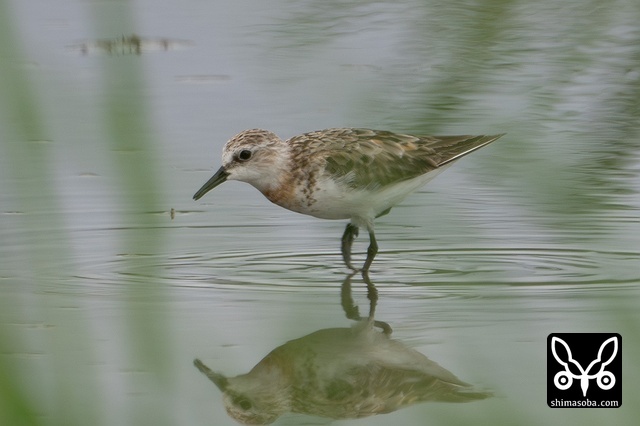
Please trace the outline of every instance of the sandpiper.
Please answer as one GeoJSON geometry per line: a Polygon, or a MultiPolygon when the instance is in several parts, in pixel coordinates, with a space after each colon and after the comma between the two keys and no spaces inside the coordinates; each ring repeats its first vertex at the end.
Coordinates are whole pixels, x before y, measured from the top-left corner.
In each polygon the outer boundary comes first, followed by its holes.
{"type": "Polygon", "coordinates": [[[360,227],[366,227],[370,241],[362,271],[368,271],[378,251],[374,230],[374,219],[386,214],[409,194],[418,189],[455,161],[503,136],[503,134],[487,136],[417,136],[360,128],[332,128],[298,135],[284,141],[270,131],[259,129],[244,130],[228,141],[223,150],[221,168],[192,196],[196,201],[209,191],[227,180],[237,180],[249,183],[265,195],[271,202],[293,211],[325,219],[350,219],[343,234],[341,244],[342,256],[347,267],[356,270],[351,261],[351,247],[360,227]]]}
{"type": "Polygon", "coordinates": [[[371,318],[356,323],[352,328],[337,328],[323,329],[286,343],[272,351],[247,373],[232,377],[227,377],[212,370],[197,358],[193,364],[222,391],[225,408],[231,417],[243,424],[270,424],[283,414],[290,412],[335,419],[359,418],[392,412],[414,404],[433,401],[459,403],[482,400],[493,396],[490,391],[476,389],[421,353],[375,329],[371,318]]]}

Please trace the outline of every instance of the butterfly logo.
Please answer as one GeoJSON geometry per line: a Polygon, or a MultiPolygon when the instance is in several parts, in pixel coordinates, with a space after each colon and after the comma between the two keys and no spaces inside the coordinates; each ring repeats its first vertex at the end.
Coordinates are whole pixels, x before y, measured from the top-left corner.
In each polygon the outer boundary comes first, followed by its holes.
{"type": "Polygon", "coordinates": [[[599,388],[603,390],[609,390],[616,384],[616,377],[610,372],[605,370],[608,365],[615,359],[619,347],[618,340],[616,336],[610,338],[603,342],[598,351],[597,358],[590,363],[585,369],[573,357],[571,350],[566,342],[557,336],[552,337],[551,346],[552,352],[557,362],[564,367],[564,370],[557,373],[554,378],[554,385],[561,390],[565,390],[571,387],[574,379],[579,380],[583,395],[585,398],[588,389],[590,380],[595,379],[599,388]],[[605,348],[612,344],[612,354],[606,361],[602,361],[605,348]],[[577,367],[578,375],[571,370],[571,366],[577,367]],[[561,347],[565,351],[559,350],[561,347]]]}

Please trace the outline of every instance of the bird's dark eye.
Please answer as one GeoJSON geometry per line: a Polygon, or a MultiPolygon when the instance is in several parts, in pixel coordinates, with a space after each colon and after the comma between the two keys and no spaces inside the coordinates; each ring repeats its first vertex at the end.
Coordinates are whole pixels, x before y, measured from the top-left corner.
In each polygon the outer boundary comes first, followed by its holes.
{"type": "Polygon", "coordinates": [[[252,155],[252,152],[249,150],[242,150],[238,155],[238,159],[242,161],[245,161],[250,159],[252,155]]]}
{"type": "Polygon", "coordinates": [[[242,397],[238,397],[233,403],[241,407],[244,411],[249,410],[252,408],[252,404],[251,403],[248,399],[242,397]]]}

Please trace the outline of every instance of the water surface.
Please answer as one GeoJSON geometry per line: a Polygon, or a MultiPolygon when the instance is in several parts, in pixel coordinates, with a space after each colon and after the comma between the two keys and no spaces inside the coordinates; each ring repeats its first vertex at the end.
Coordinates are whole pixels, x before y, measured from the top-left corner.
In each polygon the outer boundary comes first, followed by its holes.
{"type": "MultiPolygon", "coordinates": [[[[640,285],[640,124],[638,120],[640,85],[640,8],[633,2],[428,2],[258,2],[245,0],[233,2],[74,2],[5,2],[0,5],[0,180],[0,377],[1,424],[236,424],[225,413],[220,392],[192,364],[194,357],[229,377],[247,372],[275,347],[323,329],[352,327],[340,301],[347,275],[338,251],[344,223],[309,218],[273,206],[249,185],[229,181],[196,203],[190,197],[218,167],[223,143],[246,128],[264,127],[286,138],[305,131],[341,126],[366,127],[422,134],[508,134],[461,161],[375,223],[380,250],[370,274],[379,294],[375,317],[393,327],[392,338],[421,353],[475,388],[492,392],[493,397],[464,404],[429,402],[362,420],[332,420],[299,414],[284,414],[275,424],[634,424],[638,416],[639,301],[640,285]],[[617,409],[561,410],[546,407],[546,338],[552,332],[617,332],[623,336],[623,406],[617,409]]],[[[364,281],[356,275],[352,281],[353,299],[364,317],[369,303],[364,281]]],[[[356,261],[363,261],[367,242],[362,236],[354,245],[356,261]]]]}

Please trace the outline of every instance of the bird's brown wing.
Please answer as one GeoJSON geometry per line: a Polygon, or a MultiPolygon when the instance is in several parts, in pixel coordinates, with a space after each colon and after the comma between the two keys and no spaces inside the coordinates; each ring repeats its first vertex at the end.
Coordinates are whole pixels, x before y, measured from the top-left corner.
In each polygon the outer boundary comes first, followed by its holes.
{"type": "Polygon", "coordinates": [[[377,130],[344,128],[345,129],[330,129],[303,134],[290,139],[287,143],[298,146],[295,152],[306,153],[293,159],[298,165],[310,161],[322,161],[324,169],[331,177],[352,188],[369,189],[382,187],[420,176],[461,157],[497,139],[502,135],[488,136],[414,136],[377,130]]]}

